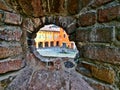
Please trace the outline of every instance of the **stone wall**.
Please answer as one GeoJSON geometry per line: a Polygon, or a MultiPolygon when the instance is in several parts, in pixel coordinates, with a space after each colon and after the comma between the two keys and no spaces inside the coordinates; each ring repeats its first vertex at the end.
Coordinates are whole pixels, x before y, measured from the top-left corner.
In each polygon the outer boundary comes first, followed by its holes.
{"type": "Polygon", "coordinates": [[[0,75],[1,86],[5,87],[7,83],[3,83],[7,78],[10,83],[9,77],[14,77],[18,74],[15,74],[26,65],[31,64],[26,62],[28,61],[26,57],[27,54],[34,50],[33,45],[33,39],[35,38],[36,34],[40,27],[44,26],[45,24],[49,24],[53,23],[64,28],[69,35],[71,40],[74,40],[76,44],[80,54],[79,62],[76,70],[81,74],[82,74],[84,79],[96,90],[115,90],[120,89],[120,65],[119,67],[120,61],[120,18],[120,0],[59,0],[57,3],[56,0],[0,0],[0,56],[0,75]],[[5,74],[7,77],[4,78],[5,74]]]}

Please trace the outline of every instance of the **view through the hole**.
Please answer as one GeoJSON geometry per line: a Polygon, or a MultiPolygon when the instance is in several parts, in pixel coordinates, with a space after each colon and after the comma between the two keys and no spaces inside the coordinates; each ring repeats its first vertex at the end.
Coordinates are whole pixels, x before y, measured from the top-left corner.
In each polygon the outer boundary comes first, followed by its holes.
{"type": "Polygon", "coordinates": [[[40,29],[37,33],[37,35],[35,39],[35,46],[40,55],[44,56],[45,57],[62,57],[75,58],[75,57],[78,52],[76,47],[74,41],[70,41],[69,38],[69,37],[63,28],[60,27],[53,24],[49,24],[51,25],[45,25],[44,27],[40,28],[40,29]]]}

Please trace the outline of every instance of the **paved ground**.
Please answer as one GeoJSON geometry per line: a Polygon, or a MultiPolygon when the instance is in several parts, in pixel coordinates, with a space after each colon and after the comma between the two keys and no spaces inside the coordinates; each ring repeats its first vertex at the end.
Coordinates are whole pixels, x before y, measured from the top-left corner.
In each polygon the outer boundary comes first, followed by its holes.
{"type": "Polygon", "coordinates": [[[70,49],[57,47],[53,47],[51,48],[45,48],[37,49],[37,51],[38,51],[40,55],[48,57],[65,57],[74,58],[78,52],[77,50],[70,49]]]}

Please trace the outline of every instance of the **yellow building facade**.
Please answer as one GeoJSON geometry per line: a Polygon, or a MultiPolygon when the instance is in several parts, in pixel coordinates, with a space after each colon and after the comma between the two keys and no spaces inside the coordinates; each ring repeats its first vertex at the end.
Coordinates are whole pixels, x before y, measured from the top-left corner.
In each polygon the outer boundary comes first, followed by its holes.
{"type": "Polygon", "coordinates": [[[62,47],[74,48],[74,42],[70,41],[69,40],[67,33],[61,28],[59,27],[55,27],[49,26],[49,27],[41,29],[37,32],[37,35],[35,39],[36,47],[37,48],[53,47],[57,46],[62,47]]]}

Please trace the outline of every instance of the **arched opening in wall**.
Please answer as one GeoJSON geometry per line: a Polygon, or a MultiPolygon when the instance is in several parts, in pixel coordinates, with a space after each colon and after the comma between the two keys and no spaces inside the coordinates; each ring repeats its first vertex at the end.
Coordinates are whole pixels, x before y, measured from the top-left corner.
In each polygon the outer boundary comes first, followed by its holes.
{"type": "Polygon", "coordinates": [[[78,52],[76,47],[74,41],[70,41],[69,38],[69,37],[63,28],[60,27],[53,24],[49,24],[51,25],[45,25],[44,27],[40,28],[34,40],[35,40],[36,46],[35,46],[40,55],[47,57],[65,57],[74,58],[77,52],[78,52]]]}
{"type": "MultiPolygon", "coordinates": [[[[48,64],[50,62],[56,63],[55,62],[57,57],[58,58],[67,58],[68,60],[70,59],[75,60],[73,59],[77,56],[75,55],[78,55],[78,51],[77,49],[74,41],[70,41],[69,39],[69,35],[67,35],[67,34],[63,28],[55,25],[54,24],[50,24],[48,25],[43,26],[45,27],[40,28],[38,32],[36,33],[36,37],[34,38],[36,51],[37,52],[36,56],[42,61],[48,64]]],[[[53,63],[52,66],[54,66],[53,63]]],[[[52,64],[48,65],[49,66],[52,64]]]]}

